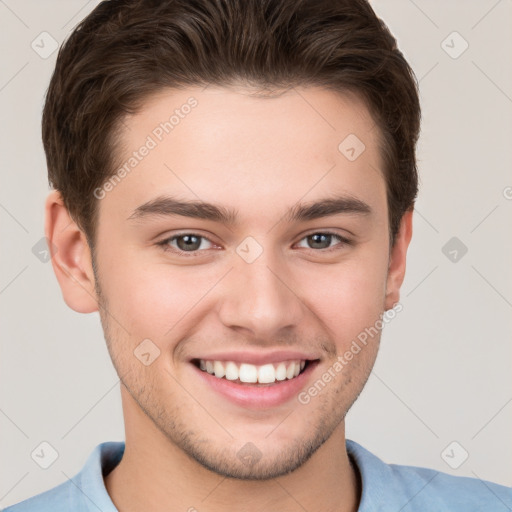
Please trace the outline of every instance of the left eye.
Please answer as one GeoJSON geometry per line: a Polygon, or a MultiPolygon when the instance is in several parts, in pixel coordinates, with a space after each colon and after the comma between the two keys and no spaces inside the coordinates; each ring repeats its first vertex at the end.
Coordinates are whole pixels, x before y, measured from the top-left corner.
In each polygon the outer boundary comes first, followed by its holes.
{"type": "MultiPolygon", "coordinates": [[[[213,244],[208,238],[194,233],[184,233],[186,234],[175,235],[158,243],[165,250],[170,250],[185,255],[195,256],[199,251],[209,249],[204,245],[213,244]]],[[[306,242],[306,246],[301,245],[307,249],[327,250],[334,249],[338,246],[350,245],[351,241],[335,233],[323,232],[318,232],[308,235],[300,240],[299,244],[306,242]],[[334,240],[338,240],[338,244],[331,245],[334,240]]]]}
{"type": "Polygon", "coordinates": [[[302,239],[301,242],[304,240],[310,246],[306,246],[306,248],[319,249],[331,249],[330,245],[334,238],[341,243],[335,245],[342,245],[349,244],[350,241],[339,235],[333,233],[325,232],[320,232],[318,233],[314,233],[307,236],[302,239]]]}

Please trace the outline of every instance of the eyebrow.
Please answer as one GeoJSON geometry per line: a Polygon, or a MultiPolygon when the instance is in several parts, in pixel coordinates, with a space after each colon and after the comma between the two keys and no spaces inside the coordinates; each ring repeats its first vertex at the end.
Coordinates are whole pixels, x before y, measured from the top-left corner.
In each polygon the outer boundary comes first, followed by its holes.
{"type": "MultiPolygon", "coordinates": [[[[229,209],[223,206],[201,201],[182,201],[170,196],[160,196],[137,207],[127,220],[129,220],[160,216],[181,216],[213,221],[230,226],[236,226],[238,219],[238,211],[234,209],[229,209]]],[[[288,223],[309,221],[329,216],[341,214],[355,214],[365,216],[371,215],[374,211],[367,203],[355,197],[347,195],[326,198],[307,203],[296,204],[287,211],[283,217],[288,223]]]]}

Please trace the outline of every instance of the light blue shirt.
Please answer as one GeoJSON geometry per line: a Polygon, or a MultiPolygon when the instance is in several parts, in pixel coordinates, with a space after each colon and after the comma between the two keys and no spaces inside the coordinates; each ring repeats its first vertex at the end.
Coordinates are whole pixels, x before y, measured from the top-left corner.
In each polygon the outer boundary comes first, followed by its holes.
{"type": "MultiPolygon", "coordinates": [[[[512,512],[512,488],[474,478],[455,476],[425,468],[392,464],[387,464],[354,441],[347,440],[346,445],[348,454],[359,470],[362,480],[362,495],[358,512],[442,512],[446,511],[461,512],[512,512]]],[[[95,448],[82,469],[76,476],[54,488],[5,509],[4,512],[118,512],[105,488],[103,477],[117,465],[123,456],[125,444],[121,442],[105,442],[95,448]]]]}

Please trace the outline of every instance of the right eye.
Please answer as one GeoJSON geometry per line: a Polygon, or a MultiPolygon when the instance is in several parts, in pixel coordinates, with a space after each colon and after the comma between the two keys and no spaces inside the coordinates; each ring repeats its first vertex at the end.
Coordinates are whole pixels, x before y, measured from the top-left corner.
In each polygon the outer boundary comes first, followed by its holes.
{"type": "Polygon", "coordinates": [[[211,244],[213,243],[205,237],[194,233],[182,233],[167,238],[157,243],[160,246],[166,251],[171,251],[183,256],[196,256],[199,251],[207,250],[204,246],[203,240],[211,244]]]}

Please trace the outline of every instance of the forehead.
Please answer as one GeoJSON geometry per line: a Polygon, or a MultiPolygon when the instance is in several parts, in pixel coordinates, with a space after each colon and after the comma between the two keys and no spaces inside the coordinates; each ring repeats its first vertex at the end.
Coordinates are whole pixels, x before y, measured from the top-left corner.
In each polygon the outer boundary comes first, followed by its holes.
{"type": "Polygon", "coordinates": [[[256,96],[247,88],[227,88],[210,86],[204,89],[194,88],[161,91],[147,100],[137,114],[125,118],[117,152],[119,169],[123,168],[122,176],[109,191],[100,208],[104,210],[111,204],[122,210],[125,219],[142,203],[166,194],[195,200],[199,199],[229,206],[241,213],[257,210],[260,216],[274,217],[278,212],[276,205],[291,206],[302,198],[307,201],[333,193],[348,193],[378,207],[386,195],[379,144],[379,130],[362,100],[352,93],[341,94],[315,87],[290,89],[271,97],[256,96]]]}

